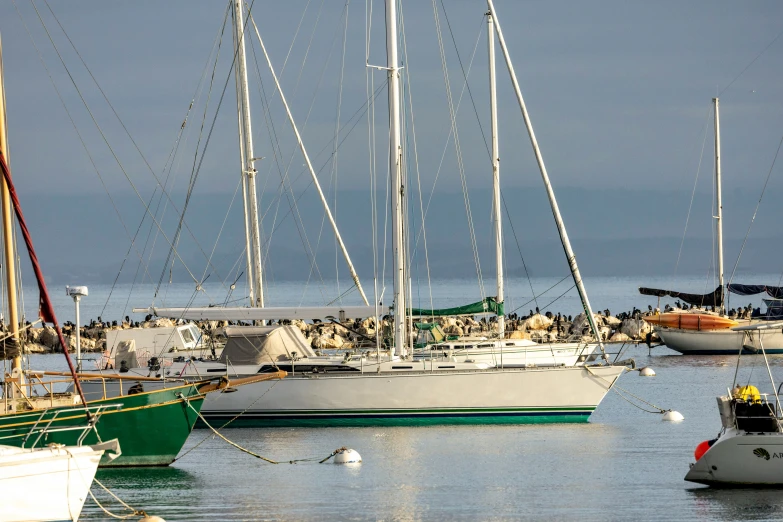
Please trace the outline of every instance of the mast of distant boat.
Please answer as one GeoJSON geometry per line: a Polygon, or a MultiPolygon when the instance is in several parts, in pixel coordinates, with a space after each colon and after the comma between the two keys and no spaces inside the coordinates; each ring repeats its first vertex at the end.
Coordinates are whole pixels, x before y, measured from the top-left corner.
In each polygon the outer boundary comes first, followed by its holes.
{"type": "Polygon", "coordinates": [[[722,213],[721,172],[720,161],[720,136],[719,113],[719,98],[713,98],[714,108],[715,155],[715,172],[716,194],[716,214],[714,217],[716,220],[716,230],[718,257],[718,268],[719,284],[721,289],[720,306],[719,312],[724,314],[725,308],[724,267],[723,244],[722,213]]]}
{"type": "MultiPolygon", "coordinates": [[[[8,186],[4,177],[0,183],[0,205],[2,205],[2,217],[4,244],[5,270],[8,305],[8,323],[12,337],[16,345],[20,347],[16,278],[16,273],[12,210],[8,186]]],[[[10,163],[8,148],[6,106],[3,76],[2,45],[0,41],[0,150],[6,159],[6,162],[10,163]]],[[[12,371],[15,378],[19,378],[20,388],[13,388],[12,392],[14,396],[21,391],[23,383],[21,352],[13,358],[12,371]]]]}
{"type": "Polygon", "coordinates": [[[250,241],[247,246],[251,251],[250,255],[252,262],[247,266],[252,270],[248,275],[249,287],[251,298],[251,307],[264,307],[264,301],[262,281],[262,264],[258,215],[258,206],[256,188],[256,170],[253,163],[260,158],[254,158],[246,59],[244,33],[245,28],[242,4],[241,0],[233,0],[237,77],[237,89],[240,99],[238,115],[241,127],[240,138],[242,150],[242,172],[247,181],[246,226],[250,232],[250,241]]]}
{"type": "Polygon", "coordinates": [[[390,128],[390,164],[392,195],[392,235],[394,266],[393,295],[394,312],[393,319],[394,346],[396,355],[403,357],[406,355],[406,318],[405,285],[406,281],[405,260],[406,256],[403,225],[404,211],[403,199],[404,195],[404,187],[402,181],[402,150],[400,124],[400,96],[397,29],[397,11],[396,0],[386,0],[386,40],[389,118],[390,128]]]}
{"type": "MultiPolygon", "coordinates": [[[[495,55],[494,44],[495,30],[491,11],[487,14],[488,28],[488,45],[491,127],[491,156],[493,175],[493,212],[496,258],[497,305],[502,307],[504,302],[503,257],[502,250],[502,228],[500,204],[499,155],[497,120],[496,87],[495,55]]],[[[501,339],[505,337],[505,331],[504,310],[497,313],[498,334],[501,339]]]]}
{"type": "Polygon", "coordinates": [[[493,17],[498,40],[502,49],[509,74],[522,114],[539,168],[548,196],[550,204],[576,288],[579,294],[587,320],[603,354],[603,359],[608,360],[599,331],[597,327],[575,257],[546,169],[518,82],[503,35],[500,23],[492,0],[487,0],[490,13],[493,17]]]}

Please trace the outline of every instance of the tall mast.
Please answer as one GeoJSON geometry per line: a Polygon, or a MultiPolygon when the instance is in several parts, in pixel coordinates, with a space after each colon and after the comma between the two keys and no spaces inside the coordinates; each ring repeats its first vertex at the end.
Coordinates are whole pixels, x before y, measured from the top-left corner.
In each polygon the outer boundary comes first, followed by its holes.
{"type": "Polygon", "coordinates": [[[241,0],[233,0],[235,40],[237,45],[236,64],[238,70],[237,79],[237,89],[240,96],[240,105],[238,113],[241,129],[240,136],[243,160],[242,168],[247,181],[247,197],[246,208],[248,209],[246,222],[249,226],[250,232],[250,241],[247,246],[251,252],[252,264],[252,277],[251,286],[254,298],[250,306],[259,307],[264,307],[262,280],[262,266],[256,188],[254,163],[256,159],[253,152],[252,133],[244,35],[244,21],[242,4],[241,0]]]}
{"type": "Polygon", "coordinates": [[[400,126],[400,83],[398,62],[397,11],[396,0],[386,0],[386,38],[389,117],[390,133],[390,166],[392,190],[392,236],[394,263],[393,297],[394,301],[394,323],[393,328],[395,353],[400,356],[406,356],[406,313],[407,309],[405,295],[406,282],[405,265],[405,248],[403,222],[403,208],[404,187],[402,183],[402,150],[400,126]]]}
{"type": "MultiPolygon", "coordinates": [[[[489,83],[490,89],[491,135],[492,148],[491,157],[493,173],[493,213],[496,256],[497,305],[503,306],[504,301],[504,290],[502,244],[502,226],[500,205],[499,152],[497,121],[496,86],[495,55],[494,43],[495,31],[491,12],[487,14],[488,30],[489,83]]],[[[497,314],[499,338],[505,338],[505,331],[504,312],[497,314]]]]}
{"type": "MultiPolygon", "coordinates": [[[[8,298],[8,323],[12,337],[19,347],[19,324],[16,281],[15,252],[13,229],[12,208],[8,186],[3,176],[0,185],[0,204],[2,208],[2,217],[6,282],[8,298]]],[[[7,137],[7,123],[2,54],[2,44],[0,40],[0,150],[5,158],[6,162],[10,165],[9,151],[7,137]]],[[[13,360],[13,370],[21,371],[21,352],[13,360]]]]}
{"type": "Polygon", "coordinates": [[[725,301],[724,296],[725,291],[724,284],[724,269],[723,246],[722,211],[721,175],[720,156],[720,135],[719,112],[719,98],[713,98],[714,108],[715,155],[715,172],[716,194],[716,207],[717,215],[715,215],[717,232],[718,268],[719,283],[721,288],[721,300],[719,305],[721,314],[724,310],[724,305],[725,301]]]}
{"type": "MultiPolygon", "coordinates": [[[[247,176],[244,174],[246,161],[245,160],[243,130],[243,125],[242,118],[238,117],[237,121],[238,125],[238,142],[240,158],[240,170],[242,189],[242,193],[244,224],[245,231],[246,275],[248,286],[248,295],[249,303],[252,307],[255,300],[253,278],[253,258],[251,248],[251,229],[248,214],[248,198],[247,193],[248,189],[247,176]]],[[[237,114],[241,114],[242,109],[241,80],[239,67],[235,67],[235,86],[236,92],[237,114]]],[[[233,37],[234,51],[235,57],[238,53],[238,47],[237,32],[233,31],[233,37]]]]}
{"type": "Polygon", "coordinates": [[[548,196],[550,204],[568,263],[590,327],[596,338],[605,360],[608,359],[598,330],[574,254],[546,169],[518,82],[503,35],[500,23],[492,0],[487,0],[490,12],[494,19],[495,28],[508,70],[529,136],[530,140],[548,196]]]}

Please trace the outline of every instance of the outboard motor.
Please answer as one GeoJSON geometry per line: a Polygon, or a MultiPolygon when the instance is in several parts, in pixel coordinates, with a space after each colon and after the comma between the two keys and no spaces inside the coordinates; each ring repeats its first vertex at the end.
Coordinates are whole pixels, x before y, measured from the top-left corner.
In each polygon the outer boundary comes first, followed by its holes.
{"type": "Polygon", "coordinates": [[[161,366],[160,361],[158,357],[153,356],[149,359],[148,364],[148,369],[152,372],[156,372],[161,369],[160,368],[161,366]]]}

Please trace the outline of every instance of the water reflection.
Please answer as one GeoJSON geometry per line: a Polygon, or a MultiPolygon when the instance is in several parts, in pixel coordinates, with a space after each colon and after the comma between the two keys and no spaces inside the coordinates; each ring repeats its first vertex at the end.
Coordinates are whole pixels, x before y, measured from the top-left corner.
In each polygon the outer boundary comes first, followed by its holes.
{"type": "Polygon", "coordinates": [[[781,490],[777,489],[758,489],[738,488],[734,489],[701,487],[687,490],[688,496],[693,505],[693,513],[695,517],[705,520],[779,520],[783,518],[783,505],[780,501],[781,490]]]}

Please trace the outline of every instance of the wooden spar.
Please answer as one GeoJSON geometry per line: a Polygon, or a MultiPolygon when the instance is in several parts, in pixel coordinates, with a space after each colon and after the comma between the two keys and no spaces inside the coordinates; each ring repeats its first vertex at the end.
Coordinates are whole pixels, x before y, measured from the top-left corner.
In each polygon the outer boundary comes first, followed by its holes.
{"type": "MultiPolygon", "coordinates": [[[[154,377],[150,377],[136,376],[132,374],[111,374],[89,373],[77,373],[78,377],[81,379],[108,379],[117,380],[140,381],[151,381],[160,382],[165,379],[154,377]]],[[[71,376],[70,372],[46,371],[29,371],[25,374],[35,377],[48,376],[71,376]]]]}
{"type": "Polygon", "coordinates": [[[215,383],[214,382],[202,385],[198,388],[200,393],[207,393],[228,388],[234,386],[238,386],[275,379],[284,379],[287,375],[287,371],[278,370],[277,372],[271,373],[258,374],[243,378],[233,379],[229,379],[223,376],[219,382],[215,383]]]}
{"type": "MultiPolygon", "coordinates": [[[[203,394],[235,386],[239,386],[252,383],[275,379],[282,379],[287,376],[287,372],[282,370],[276,371],[278,372],[258,374],[243,378],[233,379],[227,379],[225,375],[219,376],[219,382],[214,382],[218,377],[214,377],[211,379],[199,379],[191,382],[198,386],[199,392],[203,394]]],[[[86,379],[121,380],[147,382],[169,382],[174,381],[179,382],[188,383],[188,380],[179,378],[176,379],[138,376],[131,374],[112,374],[90,373],[78,373],[79,378],[86,379]]],[[[71,376],[70,372],[44,371],[30,371],[25,374],[35,377],[48,376],[71,376]]]]}

